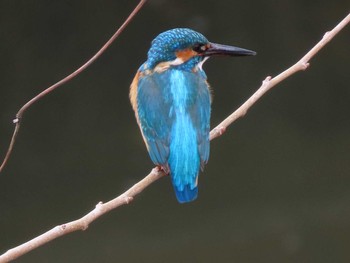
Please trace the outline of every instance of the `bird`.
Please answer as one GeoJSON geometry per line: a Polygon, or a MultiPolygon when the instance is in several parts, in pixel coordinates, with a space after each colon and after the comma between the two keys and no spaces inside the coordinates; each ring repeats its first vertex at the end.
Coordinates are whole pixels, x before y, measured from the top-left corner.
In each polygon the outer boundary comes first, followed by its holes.
{"type": "Polygon", "coordinates": [[[195,200],[198,195],[198,179],[199,171],[203,169],[209,158],[210,146],[210,141],[211,89],[207,80],[207,76],[202,67],[204,62],[212,56],[253,56],[256,52],[242,48],[209,42],[205,36],[200,33],[188,28],[174,28],[159,34],[152,42],[147,55],[147,59],[139,68],[131,84],[129,97],[144,141],[151,159],[157,166],[170,176],[177,199],[179,203],[186,203],[195,200]]]}

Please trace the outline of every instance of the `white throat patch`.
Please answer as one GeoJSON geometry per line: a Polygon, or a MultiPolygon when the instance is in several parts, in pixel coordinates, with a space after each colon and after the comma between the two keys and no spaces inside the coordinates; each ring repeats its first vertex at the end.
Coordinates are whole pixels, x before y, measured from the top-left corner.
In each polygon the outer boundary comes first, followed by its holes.
{"type": "Polygon", "coordinates": [[[203,70],[202,67],[205,62],[209,59],[209,57],[205,57],[199,64],[198,62],[198,68],[202,71],[203,70]]]}

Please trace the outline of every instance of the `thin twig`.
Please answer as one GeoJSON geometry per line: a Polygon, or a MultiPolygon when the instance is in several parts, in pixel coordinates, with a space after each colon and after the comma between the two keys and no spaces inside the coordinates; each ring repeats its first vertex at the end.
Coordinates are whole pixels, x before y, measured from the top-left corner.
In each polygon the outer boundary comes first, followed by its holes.
{"type": "Polygon", "coordinates": [[[33,98],[21,107],[21,109],[17,112],[16,117],[13,121],[15,128],[7,151],[2,163],[0,167],[0,173],[1,173],[8,161],[11,154],[20,128],[20,124],[24,114],[26,110],[39,100],[59,87],[71,80],[75,77],[81,73],[86,69],[102,55],[106,50],[124,30],[138,12],[147,1],[148,0],[140,0],[139,4],[138,4],[125,21],[113,35],[102,47],[99,51],[80,67],[72,73],[67,76],[51,86],[40,93],[33,98]]]}
{"type": "MultiPolygon", "coordinates": [[[[124,193],[112,200],[104,204],[100,202],[93,210],[81,218],[71,222],[57,226],[37,237],[29,241],[7,251],[7,252],[0,256],[0,263],[7,262],[17,258],[40,246],[41,246],[59,237],[78,230],[86,230],[89,224],[104,214],[122,205],[130,203],[136,195],[140,193],[151,184],[166,175],[156,167],[151,172],[151,173],[124,193]]],[[[309,65],[309,60],[314,56],[342,29],[350,22],[350,13],[346,18],[339,23],[332,31],[326,33],[320,42],[315,46],[300,60],[294,65],[280,74],[273,78],[267,77],[263,82],[262,86],[239,108],[210,132],[210,139],[212,140],[222,135],[226,128],[239,118],[245,115],[249,108],[269,90],[274,86],[295,73],[301,70],[305,70],[309,65]]]]}

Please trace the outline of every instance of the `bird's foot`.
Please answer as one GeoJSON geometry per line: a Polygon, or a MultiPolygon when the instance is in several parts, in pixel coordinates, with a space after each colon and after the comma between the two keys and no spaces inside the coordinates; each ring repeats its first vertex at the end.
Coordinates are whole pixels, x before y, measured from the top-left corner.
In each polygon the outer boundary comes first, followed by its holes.
{"type": "Polygon", "coordinates": [[[168,167],[164,167],[160,165],[158,165],[156,166],[159,172],[162,172],[166,174],[164,175],[169,175],[169,168],[168,167]]]}

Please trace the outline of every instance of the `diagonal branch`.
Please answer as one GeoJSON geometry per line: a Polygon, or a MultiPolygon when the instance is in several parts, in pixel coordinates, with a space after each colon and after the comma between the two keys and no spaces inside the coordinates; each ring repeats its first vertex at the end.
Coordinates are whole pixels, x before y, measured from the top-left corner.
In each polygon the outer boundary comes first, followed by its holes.
{"type": "Polygon", "coordinates": [[[104,214],[120,206],[130,203],[136,195],[137,195],[141,192],[152,183],[160,178],[164,176],[164,173],[156,168],[154,168],[149,175],[137,183],[124,193],[106,203],[99,202],[94,209],[87,214],[81,218],[64,224],[59,225],[29,241],[7,251],[7,252],[0,256],[0,263],[8,262],[13,260],[55,239],[62,236],[78,230],[86,230],[91,223],[104,214]]]}
{"type": "Polygon", "coordinates": [[[334,36],[338,34],[350,21],[350,12],[335,28],[330,31],[326,32],[321,40],[296,63],[292,66],[279,74],[273,78],[270,76],[266,77],[259,89],[244,103],[234,112],[212,130],[210,134],[210,139],[213,139],[222,135],[226,128],[238,119],[244,116],[247,112],[264,94],[270,90],[279,83],[299,71],[306,70],[309,66],[309,62],[326,44],[332,40],[334,36]]]}
{"type": "MultiPolygon", "coordinates": [[[[89,224],[104,214],[116,208],[125,204],[129,204],[135,197],[151,184],[164,176],[164,172],[160,170],[157,167],[152,169],[151,173],[124,193],[112,200],[103,204],[102,202],[98,203],[94,209],[80,219],[64,224],[58,226],[29,241],[7,251],[7,252],[0,256],[0,263],[7,262],[15,259],[57,238],[78,230],[84,230],[88,228],[89,224]]],[[[261,86],[244,104],[211,131],[210,138],[212,140],[222,135],[226,128],[239,118],[244,116],[250,107],[254,105],[256,101],[260,99],[264,94],[279,83],[297,72],[308,68],[310,59],[316,55],[322,48],[350,22],[350,13],[331,31],[327,32],[321,40],[300,60],[295,64],[275,77],[274,78],[268,77],[264,80],[261,86]]]]}
{"type": "Polygon", "coordinates": [[[0,173],[1,173],[8,161],[12,152],[17,136],[19,131],[22,118],[25,111],[42,98],[64,84],[68,82],[77,76],[90,66],[94,62],[102,55],[111,44],[115,41],[128,25],[139,11],[146,2],[148,0],[140,0],[139,4],[135,8],[124,22],[108,41],[104,44],[100,50],[86,62],[80,67],[72,73],[46,89],[40,93],[23,105],[17,113],[16,117],[13,121],[15,127],[8,149],[1,165],[0,166],[0,173]]]}

